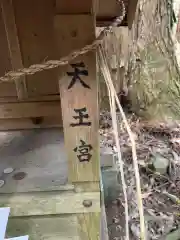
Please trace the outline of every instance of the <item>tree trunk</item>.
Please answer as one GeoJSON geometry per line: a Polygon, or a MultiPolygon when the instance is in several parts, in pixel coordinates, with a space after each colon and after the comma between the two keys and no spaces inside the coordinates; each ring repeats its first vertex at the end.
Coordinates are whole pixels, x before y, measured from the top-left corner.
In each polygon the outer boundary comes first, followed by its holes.
{"type": "Polygon", "coordinates": [[[173,10],[173,4],[168,0],[139,0],[135,18],[133,25],[129,33],[130,37],[128,70],[126,82],[128,83],[129,95],[131,102],[133,111],[139,115],[146,118],[151,119],[151,118],[156,119],[166,120],[170,118],[174,118],[179,119],[180,115],[179,107],[180,105],[180,77],[179,70],[175,53],[175,45],[172,33],[172,28],[175,18],[173,10]]]}

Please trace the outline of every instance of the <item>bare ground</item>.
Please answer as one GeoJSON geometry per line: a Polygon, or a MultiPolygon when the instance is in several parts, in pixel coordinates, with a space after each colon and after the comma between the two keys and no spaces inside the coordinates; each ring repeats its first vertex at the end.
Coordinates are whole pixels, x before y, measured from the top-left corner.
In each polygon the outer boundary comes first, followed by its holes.
{"type": "MultiPolygon", "coordinates": [[[[141,184],[145,218],[148,236],[148,240],[180,240],[180,124],[176,122],[162,123],[144,122],[131,115],[128,119],[130,125],[136,141],[136,146],[141,180],[141,184]]],[[[129,204],[129,224],[131,235],[130,239],[139,239],[139,217],[136,199],[136,193],[135,180],[131,152],[131,144],[128,135],[119,116],[119,136],[124,166],[129,204]]],[[[106,208],[108,219],[108,227],[110,240],[117,240],[124,239],[124,202],[121,188],[119,191],[119,198],[107,204],[106,208]]],[[[104,111],[101,115],[101,128],[100,132],[101,138],[101,145],[113,148],[112,149],[112,154],[116,155],[116,150],[115,143],[112,131],[110,114],[104,111]]]]}

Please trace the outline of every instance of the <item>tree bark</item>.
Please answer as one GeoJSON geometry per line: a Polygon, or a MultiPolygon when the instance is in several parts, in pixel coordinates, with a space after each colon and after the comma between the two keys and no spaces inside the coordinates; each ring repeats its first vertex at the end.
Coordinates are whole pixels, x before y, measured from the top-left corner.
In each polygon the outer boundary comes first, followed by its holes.
{"type": "Polygon", "coordinates": [[[179,118],[180,114],[178,110],[180,102],[177,101],[180,93],[179,76],[179,70],[174,50],[174,43],[172,37],[172,28],[173,18],[172,5],[166,0],[139,0],[136,12],[135,20],[129,33],[130,38],[128,70],[126,81],[128,83],[129,95],[131,102],[133,111],[142,117],[165,120],[171,118],[179,118]]]}

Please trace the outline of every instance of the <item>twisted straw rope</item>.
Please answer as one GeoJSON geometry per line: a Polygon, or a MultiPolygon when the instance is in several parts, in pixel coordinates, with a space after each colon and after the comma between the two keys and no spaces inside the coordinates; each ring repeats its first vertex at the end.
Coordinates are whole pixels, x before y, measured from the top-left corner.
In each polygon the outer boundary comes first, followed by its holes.
{"type": "Polygon", "coordinates": [[[99,35],[93,43],[82,48],[78,50],[75,50],[65,57],[63,57],[58,60],[49,60],[43,63],[39,64],[34,64],[27,68],[18,69],[14,71],[11,71],[7,72],[4,76],[0,77],[0,82],[7,82],[16,80],[24,76],[31,75],[32,75],[38,72],[44,71],[44,70],[57,68],[57,67],[69,64],[69,62],[76,58],[76,57],[87,53],[88,52],[93,50],[102,43],[103,37],[104,37],[106,33],[110,31],[112,27],[117,26],[119,26],[122,22],[125,16],[126,12],[125,5],[123,1],[124,0],[117,0],[122,10],[122,12],[121,16],[117,17],[115,20],[110,26],[106,27],[101,31],[99,35]]]}

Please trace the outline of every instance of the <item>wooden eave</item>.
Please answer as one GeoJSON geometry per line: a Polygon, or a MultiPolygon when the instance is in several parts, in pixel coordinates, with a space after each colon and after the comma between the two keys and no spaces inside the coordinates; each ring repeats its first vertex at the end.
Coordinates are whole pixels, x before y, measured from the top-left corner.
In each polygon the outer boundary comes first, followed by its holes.
{"type": "MultiPolygon", "coordinates": [[[[97,21],[97,26],[105,26],[110,24],[114,19],[122,14],[121,4],[119,4],[117,0],[95,0],[93,4],[93,0],[75,0],[77,1],[71,0],[56,0],[56,14],[85,14],[92,13],[95,9],[97,21]]],[[[122,23],[123,26],[129,26],[128,22],[132,22],[136,9],[137,4],[137,0],[123,0],[126,10],[126,15],[122,23]]]]}

